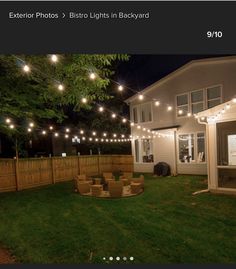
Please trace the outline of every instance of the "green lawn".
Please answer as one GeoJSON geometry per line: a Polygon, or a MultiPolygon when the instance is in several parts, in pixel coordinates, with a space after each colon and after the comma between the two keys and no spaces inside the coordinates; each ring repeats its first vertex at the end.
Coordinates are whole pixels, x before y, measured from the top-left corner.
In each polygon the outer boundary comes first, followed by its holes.
{"type": "Polygon", "coordinates": [[[154,178],[145,176],[145,193],[135,197],[112,200],[106,200],[89,197],[83,197],[72,192],[72,182],[62,183],[41,188],[13,193],[0,194],[0,243],[9,248],[17,258],[20,263],[107,263],[102,258],[111,256],[134,257],[133,263],[236,263],[236,196],[213,195],[208,193],[192,196],[192,192],[206,188],[205,177],[195,176],[183,176],[164,178],[154,178]]]}

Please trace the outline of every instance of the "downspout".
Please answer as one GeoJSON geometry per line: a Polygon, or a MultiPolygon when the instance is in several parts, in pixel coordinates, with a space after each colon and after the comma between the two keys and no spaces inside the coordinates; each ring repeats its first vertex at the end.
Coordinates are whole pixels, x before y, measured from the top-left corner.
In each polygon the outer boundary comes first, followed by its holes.
{"type": "MultiPolygon", "coordinates": [[[[207,148],[207,158],[209,158],[209,142],[208,144],[209,131],[207,127],[208,123],[207,125],[207,122],[203,122],[199,120],[201,119],[199,117],[197,120],[199,124],[204,124],[206,127],[206,132],[207,144],[206,142],[207,148]]],[[[197,191],[193,193],[192,194],[192,195],[196,195],[201,193],[205,193],[210,191],[209,188],[209,178],[210,164],[211,163],[207,162],[207,166],[208,178],[208,188],[203,190],[197,191]]]]}

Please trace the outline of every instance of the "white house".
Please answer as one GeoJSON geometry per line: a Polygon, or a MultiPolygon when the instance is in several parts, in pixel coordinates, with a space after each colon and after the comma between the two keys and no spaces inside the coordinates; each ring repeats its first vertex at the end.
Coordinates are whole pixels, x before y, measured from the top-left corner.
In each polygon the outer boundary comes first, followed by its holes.
{"type": "Polygon", "coordinates": [[[207,159],[208,159],[206,147],[206,125],[200,124],[194,116],[198,113],[216,106],[232,99],[236,93],[236,56],[220,57],[192,61],[178,69],[172,73],[146,88],[142,91],[126,100],[130,107],[130,116],[132,123],[131,131],[132,139],[132,151],[135,159],[134,170],[138,172],[153,172],[154,165],[161,161],[167,162],[171,167],[172,174],[207,174],[207,159]]]}

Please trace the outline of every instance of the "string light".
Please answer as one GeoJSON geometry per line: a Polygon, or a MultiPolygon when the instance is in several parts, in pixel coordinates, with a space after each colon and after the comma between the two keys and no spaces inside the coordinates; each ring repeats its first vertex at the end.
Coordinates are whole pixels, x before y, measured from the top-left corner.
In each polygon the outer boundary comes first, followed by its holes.
{"type": "Polygon", "coordinates": [[[167,109],[169,111],[173,110],[172,109],[172,106],[168,106],[167,109]]]}
{"type": "Polygon", "coordinates": [[[46,131],[44,129],[42,132],[43,135],[46,135],[46,131]]]}
{"type": "Polygon", "coordinates": [[[23,67],[23,71],[26,73],[29,73],[30,71],[30,67],[29,66],[25,64],[23,67]]]}
{"type": "Polygon", "coordinates": [[[84,137],[82,137],[82,140],[86,140],[86,138],[84,137]]]}
{"type": "Polygon", "coordinates": [[[138,95],[139,100],[143,100],[144,98],[145,97],[141,94],[138,95]]]}
{"type": "Polygon", "coordinates": [[[104,111],[104,107],[100,106],[99,108],[99,112],[103,112],[104,111]]]}
{"type": "Polygon", "coordinates": [[[31,132],[33,130],[30,128],[28,128],[28,132],[31,132]]]}
{"type": "Polygon", "coordinates": [[[160,105],[160,101],[155,101],[155,106],[159,106],[160,105]]]}
{"type": "Polygon", "coordinates": [[[92,80],[95,80],[96,78],[96,74],[92,72],[92,73],[89,74],[89,78],[92,80]]]}
{"type": "Polygon", "coordinates": [[[103,136],[106,137],[107,135],[107,133],[103,133],[103,136]]]}
{"type": "Polygon", "coordinates": [[[87,98],[82,98],[81,101],[82,103],[86,104],[87,102],[87,98]]]}
{"type": "Polygon", "coordinates": [[[54,136],[57,137],[60,135],[57,133],[55,133],[54,136]]]}
{"type": "Polygon", "coordinates": [[[53,63],[57,63],[58,61],[58,56],[54,54],[50,56],[50,58],[53,63]]]}
{"type": "Polygon", "coordinates": [[[178,113],[180,115],[184,114],[183,113],[183,110],[179,110],[178,113]]]}
{"type": "Polygon", "coordinates": [[[69,133],[70,131],[70,129],[68,128],[66,128],[66,132],[69,133]]]}
{"type": "Polygon", "coordinates": [[[10,129],[14,129],[16,127],[12,124],[8,127],[10,127],[10,129]]]}
{"type": "Polygon", "coordinates": [[[114,112],[112,115],[112,118],[116,118],[116,114],[114,112]]]}
{"type": "Polygon", "coordinates": [[[119,84],[118,89],[120,92],[123,91],[124,88],[121,84],[120,86],[119,84]]]}
{"type": "Polygon", "coordinates": [[[65,138],[69,138],[69,135],[67,134],[65,134],[65,138]]]}
{"type": "Polygon", "coordinates": [[[92,138],[89,138],[89,141],[92,141],[92,138]]]}
{"type": "Polygon", "coordinates": [[[96,132],[92,132],[92,135],[95,136],[96,136],[96,132]]]}
{"type": "Polygon", "coordinates": [[[227,110],[230,109],[230,104],[227,104],[226,107],[227,110]]]}
{"type": "Polygon", "coordinates": [[[137,129],[141,129],[141,126],[139,125],[138,124],[137,129]]]}
{"type": "Polygon", "coordinates": [[[192,114],[189,112],[187,114],[188,117],[191,117],[192,114]]]}
{"type": "Polygon", "coordinates": [[[134,126],[134,123],[132,122],[129,124],[132,126],[134,126]]]}
{"type": "Polygon", "coordinates": [[[82,130],[80,130],[80,134],[84,134],[84,131],[82,130]]]}
{"type": "Polygon", "coordinates": [[[4,121],[8,124],[12,123],[11,122],[11,119],[9,118],[8,118],[4,121]]]}
{"type": "Polygon", "coordinates": [[[236,103],[236,98],[233,98],[232,101],[234,103],[236,103]]]}
{"type": "Polygon", "coordinates": [[[117,137],[117,135],[115,134],[113,134],[113,137],[117,137]]]}
{"type": "Polygon", "coordinates": [[[126,123],[127,121],[126,117],[125,119],[124,117],[122,120],[123,123],[126,123]]]}
{"type": "Polygon", "coordinates": [[[64,89],[64,86],[61,84],[58,85],[58,90],[61,91],[65,90],[64,89]]]}
{"type": "Polygon", "coordinates": [[[49,129],[52,130],[53,130],[53,126],[50,126],[49,129]]]}

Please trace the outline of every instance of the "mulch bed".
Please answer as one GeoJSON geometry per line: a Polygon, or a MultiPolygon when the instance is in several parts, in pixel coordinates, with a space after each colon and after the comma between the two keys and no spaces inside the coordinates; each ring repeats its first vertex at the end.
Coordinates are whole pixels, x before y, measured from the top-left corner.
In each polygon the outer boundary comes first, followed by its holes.
{"type": "Polygon", "coordinates": [[[16,263],[16,260],[15,259],[11,254],[6,248],[0,246],[0,264],[12,264],[16,263]]]}

